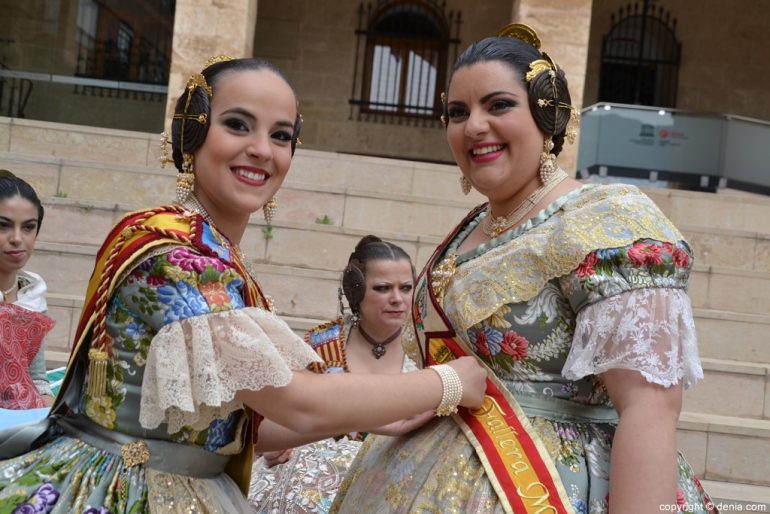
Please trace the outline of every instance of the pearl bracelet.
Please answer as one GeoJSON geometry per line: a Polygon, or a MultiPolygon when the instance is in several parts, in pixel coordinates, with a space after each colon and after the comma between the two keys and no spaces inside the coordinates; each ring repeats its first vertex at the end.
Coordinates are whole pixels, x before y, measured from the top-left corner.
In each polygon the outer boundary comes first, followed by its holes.
{"type": "Polygon", "coordinates": [[[457,412],[457,408],[462,398],[463,390],[463,386],[458,374],[451,366],[444,364],[430,366],[430,369],[434,370],[440,377],[442,384],[442,397],[438,406],[435,410],[437,416],[446,416],[457,412]]]}

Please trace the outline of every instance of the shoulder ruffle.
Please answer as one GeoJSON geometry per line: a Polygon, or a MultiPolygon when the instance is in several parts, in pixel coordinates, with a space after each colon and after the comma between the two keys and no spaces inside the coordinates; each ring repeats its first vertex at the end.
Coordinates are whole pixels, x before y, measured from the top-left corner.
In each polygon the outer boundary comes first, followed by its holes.
{"type": "Polygon", "coordinates": [[[303,370],[311,363],[321,361],[314,351],[296,335],[285,322],[268,311],[257,308],[244,308],[238,310],[219,312],[184,319],[165,325],[153,339],[148,353],[143,382],[139,419],[142,427],[152,429],[165,422],[169,433],[175,433],[185,427],[201,430],[205,429],[213,419],[222,419],[243,405],[235,396],[239,390],[259,390],[267,386],[280,387],[290,384],[293,370],[303,370]]]}
{"type": "Polygon", "coordinates": [[[637,289],[619,294],[586,307],[578,314],[572,346],[562,371],[563,376],[572,381],[590,375],[597,375],[612,369],[624,369],[638,371],[649,382],[669,387],[682,382],[686,388],[704,377],[698,354],[695,328],[689,298],[681,288],[655,288],[637,289]]]}

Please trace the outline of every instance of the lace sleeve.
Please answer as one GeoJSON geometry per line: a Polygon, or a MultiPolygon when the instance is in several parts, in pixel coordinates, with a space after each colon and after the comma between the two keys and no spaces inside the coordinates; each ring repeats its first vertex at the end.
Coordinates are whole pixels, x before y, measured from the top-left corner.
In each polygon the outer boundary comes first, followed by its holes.
{"type": "Polygon", "coordinates": [[[168,433],[174,433],[187,426],[197,430],[205,429],[213,418],[222,419],[243,405],[234,397],[239,389],[259,390],[267,386],[281,387],[290,383],[293,370],[300,370],[321,359],[288,326],[284,321],[267,311],[255,307],[196,316],[166,324],[154,337],[148,352],[142,388],[139,419],[142,427],[149,429],[157,428],[162,422],[168,423],[168,433]]]}
{"type": "Polygon", "coordinates": [[[577,318],[573,344],[562,372],[565,378],[575,380],[588,375],[596,375],[611,369],[626,369],[639,371],[649,382],[669,387],[682,381],[687,388],[704,377],[698,354],[694,323],[689,298],[681,288],[643,288],[625,292],[591,304],[580,311],[577,318]]]}

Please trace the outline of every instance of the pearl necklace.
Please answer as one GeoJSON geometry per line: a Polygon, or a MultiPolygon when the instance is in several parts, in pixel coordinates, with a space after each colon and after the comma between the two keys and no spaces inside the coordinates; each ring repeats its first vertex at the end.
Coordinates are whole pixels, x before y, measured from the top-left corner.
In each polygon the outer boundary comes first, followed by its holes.
{"type": "Polygon", "coordinates": [[[8,296],[16,290],[17,290],[18,286],[18,276],[17,274],[14,278],[13,284],[9,289],[0,291],[0,294],[2,294],[2,300],[3,302],[7,301],[8,296]]]}
{"type": "Polygon", "coordinates": [[[551,180],[547,183],[540,186],[532,193],[519,205],[515,209],[505,216],[493,217],[489,205],[486,210],[486,216],[481,223],[481,229],[488,237],[495,238],[521,221],[530,210],[562,181],[568,176],[562,169],[557,168],[551,180]]]}

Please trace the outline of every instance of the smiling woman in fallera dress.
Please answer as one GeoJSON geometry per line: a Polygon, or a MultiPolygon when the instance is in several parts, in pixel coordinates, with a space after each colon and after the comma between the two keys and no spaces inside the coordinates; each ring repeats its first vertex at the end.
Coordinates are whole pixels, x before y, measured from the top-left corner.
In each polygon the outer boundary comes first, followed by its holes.
{"type": "Polygon", "coordinates": [[[100,249],[86,297],[67,374],[50,416],[43,423],[0,433],[0,473],[0,510],[97,513],[193,512],[252,513],[247,498],[254,451],[268,451],[290,447],[299,435],[314,440],[406,419],[430,409],[480,405],[486,373],[472,358],[429,370],[390,375],[314,374],[304,368],[321,359],[272,310],[239,247],[251,214],[263,208],[268,219],[275,208],[274,198],[289,170],[301,124],[294,92],[281,72],[263,60],[219,57],[191,76],[173,114],[170,158],[178,169],[177,203],[130,213],[117,223],[100,249]],[[460,391],[444,402],[445,389],[460,391]],[[406,398],[394,405],[391,394],[406,398]]]}
{"type": "Polygon", "coordinates": [[[676,427],[684,388],[702,378],[690,302],[686,290],[693,257],[689,245],[655,205],[635,187],[623,185],[583,185],[568,176],[554,163],[566,139],[574,138],[578,112],[571,104],[564,71],[543,51],[533,29],[514,23],[498,36],[473,43],[456,62],[443,103],[447,140],[460,170],[463,190],[477,189],[489,201],[471,211],[438,247],[417,280],[412,316],[419,344],[421,364],[444,362],[463,355],[474,355],[490,372],[483,409],[462,409],[451,419],[433,420],[407,437],[392,439],[373,437],[364,444],[336,498],[331,512],[349,513],[372,512],[528,512],[649,514],[686,505],[700,513],[713,511],[707,495],[676,448],[676,427]]]}

